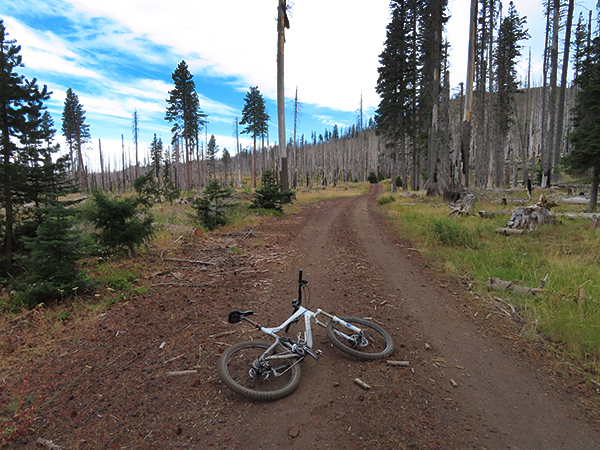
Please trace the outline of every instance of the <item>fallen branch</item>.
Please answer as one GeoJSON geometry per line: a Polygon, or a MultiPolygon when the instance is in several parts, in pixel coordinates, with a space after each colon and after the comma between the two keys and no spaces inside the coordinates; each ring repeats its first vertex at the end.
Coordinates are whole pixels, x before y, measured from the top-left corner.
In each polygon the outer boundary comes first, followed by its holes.
{"type": "Polygon", "coordinates": [[[166,376],[181,376],[191,374],[196,374],[199,372],[196,370],[185,370],[183,371],[175,371],[166,373],[166,376]]]}
{"type": "Polygon", "coordinates": [[[401,366],[406,367],[410,365],[409,361],[400,361],[386,360],[387,364],[393,366],[401,366]]]}
{"type": "Polygon", "coordinates": [[[494,296],[493,298],[497,301],[498,301],[510,307],[511,310],[513,314],[516,314],[516,310],[514,306],[508,302],[503,299],[499,297],[494,296]]]}
{"type": "Polygon", "coordinates": [[[364,389],[367,390],[371,389],[371,386],[366,383],[360,379],[359,378],[355,378],[354,381],[355,383],[364,389]]]}
{"type": "Polygon", "coordinates": [[[163,364],[166,364],[176,360],[184,356],[186,354],[182,354],[178,356],[177,356],[163,362],[163,364]]]}
{"type": "Polygon", "coordinates": [[[220,333],[213,335],[208,336],[212,339],[216,339],[225,336],[230,335],[236,333],[238,333],[238,330],[232,330],[234,331],[229,331],[220,333]]]}
{"type": "Polygon", "coordinates": [[[197,260],[188,260],[172,258],[163,258],[164,261],[174,262],[187,263],[195,264],[208,265],[216,265],[216,263],[212,262],[203,261],[197,260]]]}
{"type": "Polygon", "coordinates": [[[216,282],[212,281],[214,282],[207,282],[199,284],[180,283],[174,282],[167,282],[154,284],[150,285],[151,287],[170,286],[191,287],[203,287],[214,284],[216,282]]]}
{"type": "Polygon", "coordinates": [[[52,441],[39,437],[36,441],[37,444],[44,446],[51,450],[63,450],[61,449],[63,448],[58,445],[53,443],[52,441]]]}
{"type": "Polygon", "coordinates": [[[498,227],[495,231],[497,235],[498,234],[505,235],[503,236],[518,235],[523,234],[525,230],[523,229],[518,229],[502,227],[498,227]]]}
{"type": "Polygon", "coordinates": [[[488,291],[511,291],[517,294],[525,296],[532,296],[539,293],[543,291],[543,289],[536,288],[532,288],[520,285],[517,280],[513,281],[506,281],[499,278],[488,278],[488,291]]]}

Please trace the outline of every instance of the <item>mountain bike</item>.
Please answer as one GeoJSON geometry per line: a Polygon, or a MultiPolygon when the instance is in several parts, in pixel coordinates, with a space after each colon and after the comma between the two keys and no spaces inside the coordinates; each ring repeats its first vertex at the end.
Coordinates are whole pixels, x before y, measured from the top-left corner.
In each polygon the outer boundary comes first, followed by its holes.
{"type": "Polygon", "coordinates": [[[338,317],[328,313],[319,308],[314,312],[302,306],[303,292],[309,300],[308,280],[302,278],[302,271],[300,269],[298,283],[298,298],[292,301],[294,313],[279,326],[270,328],[261,325],[249,319],[254,311],[243,311],[234,310],[229,313],[228,322],[234,324],[245,320],[275,341],[271,342],[263,340],[254,340],[237,343],[226,349],[219,359],[218,370],[220,377],[224,384],[233,391],[251,400],[268,401],[280,399],[292,393],[299,385],[301,373],[299,364],[308,356],[318,360],[323,351],[313,349],[312,323],[324,327],[328,338],[335,347],[347,354],[362,360],[374,360],[386,358],[394,352],[394,344],[390,334],[377,324],[365,319],[353,317],[338,317]],[[277,334],[284,330],[286,334],[292,324],[304,318],[305,332],[298,332],[295,339],[277,334]]]}

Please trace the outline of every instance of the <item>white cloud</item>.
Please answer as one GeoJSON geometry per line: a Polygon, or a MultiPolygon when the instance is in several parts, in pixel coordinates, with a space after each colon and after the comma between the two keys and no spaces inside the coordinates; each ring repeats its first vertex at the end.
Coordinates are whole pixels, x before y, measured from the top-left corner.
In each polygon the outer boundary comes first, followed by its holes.
{"type": "Polygon", "coordinates": [[[26,67],[39,71],[58,73],[80,77],[96,79],[100,77],[95,71],[87,69],[81,66],[81,62],[77,54],[67,48],[67,44],[62,40],[50,32],[41,33],[27,28],[17,21],[9,17],[3,19],[11,37],[17,40],[22,49],[21,53],[26,67]]]}

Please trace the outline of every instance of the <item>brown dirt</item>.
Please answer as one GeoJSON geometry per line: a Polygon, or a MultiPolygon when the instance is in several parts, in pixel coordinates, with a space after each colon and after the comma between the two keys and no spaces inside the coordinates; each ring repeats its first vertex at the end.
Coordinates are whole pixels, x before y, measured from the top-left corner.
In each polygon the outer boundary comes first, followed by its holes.
{"type": "Polygon", "coordinates": [[[211,263],[162,262],[159,252],[147,256],[147,267],[157,267],[143,282],[152,286],[149,294],[95,313],[89,312],[49,328],[41,310],[8,324],[0,333],[1,356],[15,362],[11,372],[0,379],[0,430],[14,427],[13,437],[0,436],[0,448],[32,448],[38,436],[70,449],[126,448],[145,449],[267,449],[284,448],[307,449],[598,449],[600,439],[597,394],[570,370],[554,371],[555,364],[537,344],[521,341],[518,325],[482,305],[459,281],[440,280],[427,273],[418,252],[391,230],[376,209],[378,185],[366,196],[321,201],[304,207],[296,214],[269,220],[254,229],[216,235],[199,241],[181,239],[163,256],[211,263]],[[216,365],[223,348],[236,342],[262,336],[246,324],[228,325],[226,317],[230,309],[252,309],[259,324],[275,326],[291,314],[298,269],[303,268],[311,290],[310,306],[338,314],[369,317],[383,325],[394,337],[397,349],[391,359],[410,361],[410,367],[389,366],[385,361],[361,362],[345,356],[330,345],[322,328],[314,329],[315,347],[323,350],[322,359],[304,361],[300,386],[291,396],[272,403],[251,403],[227,390],[218,378],[216,365]],[[366,392],[351,380],[360,377],[373,388],[366,392]],[[168,376],[169,371],[197,370],[196,374],[168,376]],[[19,400],[26,399],[18,416],[10,416],[19,400]]]}

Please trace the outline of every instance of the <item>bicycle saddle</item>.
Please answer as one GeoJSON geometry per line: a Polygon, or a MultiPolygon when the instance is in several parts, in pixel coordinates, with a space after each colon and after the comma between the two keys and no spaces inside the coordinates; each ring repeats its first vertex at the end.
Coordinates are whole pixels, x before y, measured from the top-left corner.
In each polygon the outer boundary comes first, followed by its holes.
{"type": "Polygon", "coordinates": [[[243,312],[235,310],[233,310],[229,313],[228,320],[231,324],[238,323],[245,317],[253,314],[253,311],[249,311],[243,312]]]}

